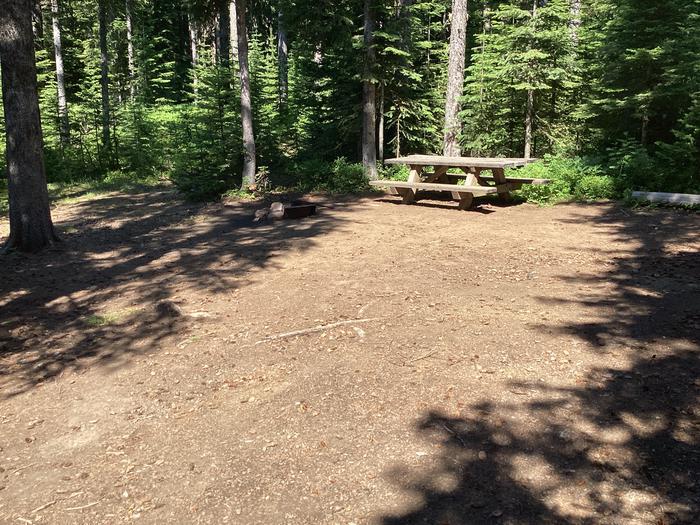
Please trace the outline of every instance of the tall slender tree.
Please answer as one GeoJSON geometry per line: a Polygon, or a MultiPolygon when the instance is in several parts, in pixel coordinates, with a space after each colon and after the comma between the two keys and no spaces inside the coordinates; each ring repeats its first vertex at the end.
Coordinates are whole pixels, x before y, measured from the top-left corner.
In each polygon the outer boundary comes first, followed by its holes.
{"type": "Polygon", "coordinates": [[[217,0],[218,22],[217,32],[218,50],[218,58],[221,65],[226,68],[230,67],[231,46],[230,35],[229,4],[227,0],[217,0]]]}
{"type": "Polygon", "coordinates": [[[284,21],[284,16],[282,10],[278,10],[277,40],[278,70],[278,103],[281,108],[287,103],[288,81],[288,42],[286,29],[284,21]]]}
{"type": "Polygon", "coordinates": [[[2,76],[2,90],[6,137],[6,159],[8,176],[10,232],[5,248],[34,252],[54,243],[57,239],[52,223],[46,181],[42,143],[42,132],[39,111],[35,57],[32,24],[32,4],[30,0],[5,0],[0,11],[0,65],[2,76]]]}
{"type": "Polygon", "coordinates": [[[107,42],[107,25],[106,0],[98,0],[98,25],[100,56],[100,75],[101,95],[102,117],[102,146],[110,165],[112,161],[111,156],[111,140],[110,125],[111,121],[110,112],[109,87],[109,60],[107,42]]]}
{"type": "Polygon", "coordinates": [[[197,95],[198,89],[198,76],[197,69],[199,60],[198,53],[198,35],[197,28],[193,19],[192,15],[188,15],[188,29],[190,49],[190,55],[192,70],[193,90],[195,95],[197,95]]]}
{"type": "Polygon", "coordinates": [[[248,59],[248,44],[246,20],[246,0],[236,0],[237,29],[241,103],[241,115],[244,158],[241,187],[244,191],[254,183],[256,170],[256,149],[254,135],[250,79],[248,59]]]}
{"type": "Polygon", "coordinates": [[[231,58],[233,64],[237,61],[238,53],[238,36],[237,25],[236,4],[236,0],[229,0],[229,16],[230,28],[231,50],[231,58]]]}
{"type": "Polygon", "coordinates": [[[581,24],[581,0],[570,0],[570,12],[571,16],[570,21],[570,27],[572,40],[574,45],[578,45],[579,39],[579,32],[581,24]]]}
{"type": "Polygon", "coordinates": [[[52,27],[55,62],[55,69],[57,85],[57,100],[59,121],[60,139],[62,147],[66,147],[70,141],[70,132],[65,80],[62,46],[59,6],[58,0],[51,0],[52,27]]]}
{"type": "Polygon", "coordinates": [[[377,179],[376,150],[376,89],[374,79],[375,56],[374,41],[374,34],[375,14],[372,0],[364,0],[364,27],[363,32],[364,48],[364,65],[362,87],[363,96],[362,101],[363,110],[362,131],[362,160],[366,176],[371,180],[377,179]]]}
{"type": "Polygon", "coordinates": [[[135,96],[136,87],[135,82],[136,71],[135,70],[135,63],[133,39],[133,24],[131,12],[131,0],[125,0],[125,8],[127,47],[127,60],[129,87],[130,97],[132,101],[135,96]]]}
{"type": "MultiPolygon", "coordinates": [[[[534,98],[534,90],[531,85],[527,90],[527,97],[525,119],[524,148],[524,158],[529,159],[531,156],[533,144],[533,123],[535,115],[534,98]]],[[[538,0],[533,0],[533,4],[531,16],[532,16],[531,22],[534,26],[536,20],[537,14],[538,0]]]]}
{"type": "Polygon", "coordinates": [[[459,156],[461,152],[459,144],[460,126],[459,116],[460,100],[463,91],[467,26],[468,20],[467,0],[453,0],[452,5],[447,86],[445,104],[445,114],[443,152],[447,156],[459,156]]]}

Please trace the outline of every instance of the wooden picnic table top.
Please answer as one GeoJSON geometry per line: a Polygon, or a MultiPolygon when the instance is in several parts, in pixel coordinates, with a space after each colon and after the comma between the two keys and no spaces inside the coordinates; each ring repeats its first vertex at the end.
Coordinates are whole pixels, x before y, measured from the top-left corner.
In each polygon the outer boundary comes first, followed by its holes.
{"type": "Polygon", "coordinates": [[[538,159],[512,158],[491,158],[469,157],[450,157],[434,155],[410,155],[405,157],[393,158],[385,160],[385,164],[400,164],[420,166],[432,166],[465,167],[492,168],[505,168],[522,167],[538,159]]]}

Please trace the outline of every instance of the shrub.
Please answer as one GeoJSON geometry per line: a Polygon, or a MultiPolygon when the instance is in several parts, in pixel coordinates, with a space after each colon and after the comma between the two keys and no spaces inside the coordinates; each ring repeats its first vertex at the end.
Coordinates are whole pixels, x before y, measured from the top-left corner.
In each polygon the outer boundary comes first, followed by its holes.
{"type": "Polygon", "coordinates": [[[213,170],[208,173],[174,173],[171,178],[179,190],[190,199],[196,201],[203,201],[215,198],[218,198],[234,185],[228,176],[221,172],[217,173],[213,170]]]}
{"type": "Polygon", "coordinates": [[[342,157],[329,164],[317,159],[311,159],[294,164],[292,170],[296,175],[297,180],[296,187],[302,191],[325,191],[333,193],[349,193],[367,190],[369,186],[362,164],[356,163],[351,163],[342,157]]]}
{"type": "Polygon", "coordinates": [[[410,169],[405,165],[390,165],[386,166],[380,166],[379,170],[380,178],[384,179],[400,181],[406,181],[408,180],[410,169]]]}
{"type": "Polygon", "coordinates": [[[612,177],[601,175],[586,175],[577,182],[575,189],[575,195],[578,199],[587,200],[610,199],[615,198],[618,194],[615,182],[612,177]]]}
{"type": "Polygon", "coordinates": [[[530,202],[542,205],[548,204],[552,204],[566,200],[572,197],[570,184],[563,180],[553,179],[549,184],[543,185],[525,185],[516,193],[521,197],[530,202]]]}
{"type": "Polygon", "coordinates": [[[601,168],[587,164],[582,158],[545,157],[542,161],[535,162],[512,172],[513,176],[549,179],[551,184],[543,185],[524,185],[517,194],[530,202],[541,204],[551,204],[574,198],[592,199],[599,198],[609,198],[615,194],[615,187],[613,179],[603,176],[601,168]],[[576,189],[583,181],[584,185],[580,194],[576,189]]]}

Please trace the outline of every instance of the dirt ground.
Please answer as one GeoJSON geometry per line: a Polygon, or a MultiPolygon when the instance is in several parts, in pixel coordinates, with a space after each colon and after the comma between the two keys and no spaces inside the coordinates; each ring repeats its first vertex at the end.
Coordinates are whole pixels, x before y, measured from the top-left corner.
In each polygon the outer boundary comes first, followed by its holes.
{"type": "Polygon", "coordinates": [[[384,524],[645,524],[698,523],[700,504],[700,214],[662,209],[632,210],[608,203],[551,207],[482,205],[464,213],[451,204],[429,201],[402,207],[392,198],[320,199],[319,215],[305,220],[253,223],[254,203],[200,206],[182,203],[172,192],[111,196],[59,206],[53,214],[64,243],[38,256],[4,256],[0,289],[0,523],[97,523],[384,524]]]}

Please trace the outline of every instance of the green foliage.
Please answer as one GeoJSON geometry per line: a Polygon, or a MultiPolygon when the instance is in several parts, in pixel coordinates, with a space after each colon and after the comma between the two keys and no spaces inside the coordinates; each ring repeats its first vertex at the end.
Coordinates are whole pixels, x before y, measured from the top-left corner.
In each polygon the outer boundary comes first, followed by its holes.
{"type": "Polygon", "coordinates": [[[565,0],[553,0],[536,3],[529,2],[525,9],[520,1],[511,0],[500,4],[494,12],[486,9],[482,14],[484,30],[478,37],[472,52],[473,58],[468,70],[462,117],[464,121],[463,145],[475,154],[513,156],[522,154],[524,139],[524,117],[528,92],[532,93],[536,118],[534,143],[537,154],[552,153],[570,139],[566,130],[572,123],[568,112],[574,84],[578,81],[573,42],[571,37],[569,1],[565,0]]]}
{"type": "Polygon", "coordinates": [[[318,160],[301,161],[292,167],[299,182],[297,186],[300,191],[323,191],[333,193],[350,193],[369,190],[368,180],[365,175],[362,164],[348,162],[345,158],[341,157],[329,164],[318,160]]]}
{"type": "Polygon", "coordinates": [[[0,214],[5,215],[9,212],[9,207],[7,189],[7,182],[5,178],[0,178],[0,214]]]}
{"type": "MultiPolygon", "coordinates": [[[[547,160],[527,167],[522,174],[554,179],[552,185],[522,188],[521,194],[538,203],[572,198],[589,199],[614,197],[627,189],[700,193],[700,0],[591,0],[583,3],[578,23],[573,19],[570,0],[500,0],[496,2],[469,2],[466,73],[462,103],[463,155],[522,156],[528,95],[534,99],[532,110],[534,154],[547,160]]],[[[44,2],[43,31],[37,31],[36,54],[47,175],[49,182],[67,186],[74,181],[92,185],[169,178],[184,192],[196,199],[216,198],[240,187],[242,152],[239,80],[235,61],[224,68],[216,49],[217,2],[131,0],[135,72],[132,78],[128,67],[125,2],[108,2],[108,52],[111,144],[103,144],[97,0],[60,1],[63,51],[71,137],[68,145],[60,141],[51,17],[44,2]],[[191,62],[190,24],[196,30],[197,68],[191,62]],[[110,175],[115,168],[127,172],[123,179],[110,175]]],[[[284,1],[249,3],[249,61],[258,165],[267,166],[272,184],[330,191],[353,190],[367,186],[355,163],[360,158],[361,84],[364,74],[363,3],[349,0],[316,4],[284,1]],[[289,37],[288,97],[280,100],[276,32],[281,19],[289,37]]],[[[441,152],[450,29],[451,0],[416,0],[409,2],[375,2],[374,67],[368,72],[377,89],[377,109],[382,111],[386,156],[441,152]]],[[[405,167],[382,168],[382,177],[404,180],[409,176],[405,167]]]]}
{"type": "Polygon", "coordinates": [[[616,197],[618,193],[614,179],[608,176],[602,175],[584,175],[577,183],[574,189],[574,194],[578,199],[585,200],[611,199],[616,197]]]}
{"type": "Polygon", "coordinates": [[[540,204],[551,204],[570,199],[591,200],[614,198],[618,195],[617,184],[612,177],[604,175],[600,167],[589,164],[580,158],[573,158],[551,157],[547,156],[544,160],[530,164],[512,174],[515,176],[546,179],[550,179],[550,184],[542,185],[525,185],[518,191],[519,195],[528,201],[540,204]]]}
{"type": "Polygon", "coordinates": [[[389,165],[382,167],[380,167],[379,172],[381,178],[384,179],[400,181],[407,181],[410,173],[408,166],[402,165],[389,165]]]}

